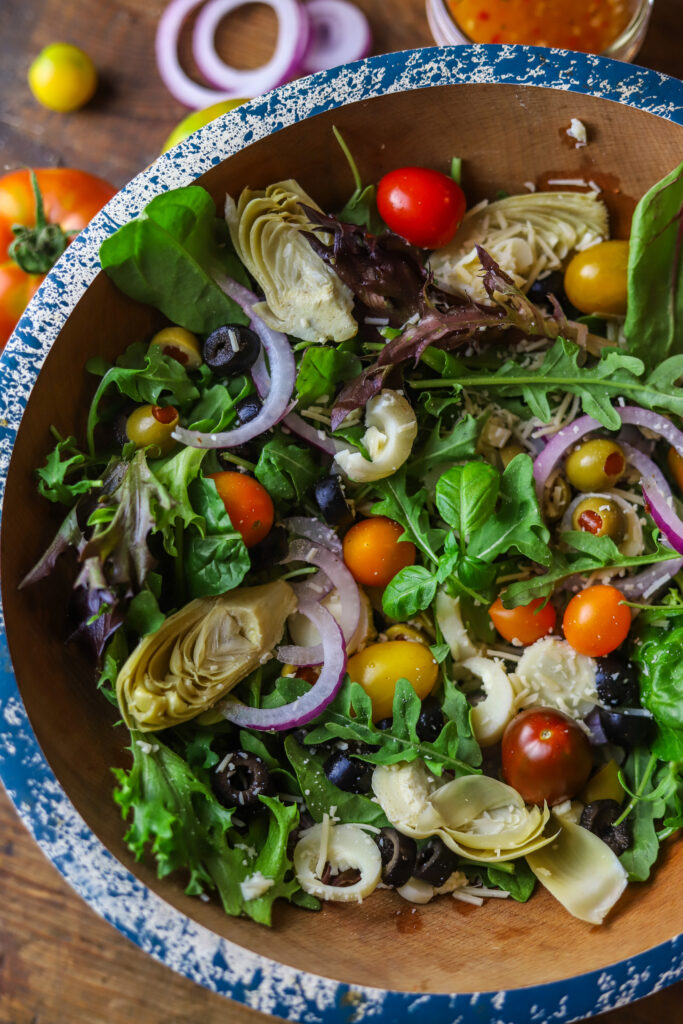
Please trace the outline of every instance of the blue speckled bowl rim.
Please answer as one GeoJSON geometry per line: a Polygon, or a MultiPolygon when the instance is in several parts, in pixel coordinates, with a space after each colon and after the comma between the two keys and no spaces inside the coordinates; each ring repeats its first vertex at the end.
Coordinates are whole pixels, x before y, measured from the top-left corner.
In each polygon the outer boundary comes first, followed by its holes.
{"type": "MultiPolygon", "coordinates": [[[[154,894],[114,858],[82,820],[57,781],[32,732],[13,673],[3,622],[0,637],[0,776],[23,821],[50,860],[91,907],[146,952],[188,978],[259,1011],[310,1024],[373,1020],[385,1024],[429,1015],[430,1024],[568,1022],[609,1010],[654,992],[683,977],[683,935],[620,963],[550,984],[514,990],[468,994],[419,994],[350,985],[285,966],[237,946],[195,922],[154,894]]],[[[683,83],[653,71],[574,52],[507,46],[436,47],[383,55],[296,81],[241,107],[198,132],[159,159],[115,196],[59,260],[24,314],[0,362],[0,494],[4,491],[11,451],[28,398],[45,357],[71,311],[99,270],[98,251],[101,241],[134,215],[157,193],[189,183],[248,144],[313,115],[382,94],[459,83],[504,83],[590,94],[643,110],[683,125],[683,83]]]]}

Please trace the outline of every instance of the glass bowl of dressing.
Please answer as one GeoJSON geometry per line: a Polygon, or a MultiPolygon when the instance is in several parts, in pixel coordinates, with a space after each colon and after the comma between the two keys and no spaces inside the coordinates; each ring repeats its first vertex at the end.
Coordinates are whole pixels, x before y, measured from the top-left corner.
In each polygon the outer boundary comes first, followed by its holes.
{"type": "Polygon", "coordinates": [[[633,60],[643,41],[649,20],[653,0],[427,0],[426,7],[429,27],[437,44],[496,43],[518,43],[575,50],[602,55],[625,61],[633,60]]]}

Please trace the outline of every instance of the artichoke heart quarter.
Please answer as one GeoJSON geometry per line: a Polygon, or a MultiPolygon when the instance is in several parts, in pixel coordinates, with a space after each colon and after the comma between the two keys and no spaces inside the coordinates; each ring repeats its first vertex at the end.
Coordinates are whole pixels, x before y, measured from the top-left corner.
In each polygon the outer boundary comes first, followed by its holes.
{"type": "Polygon", "coordinates": [[[299,203],[316,210],[320,209],[295,180],[287,180],[270,185],[263,191],[242,190],[237,205],[230,196],[226,196],[225,214],[232,241],[238,255],[263,290],[265,301],[254,305],[254,311],[273,329],[311,342],[343,341],[356,335],[357,324],[352,314],[354,299],[351,291],[313,249],[306,238],[307,233],[314,234],[327,244],[330,236],[310,223],[299,203]]]}
{"type": "Polygon", "coordinates": [[[122,667],[117,678],[117,696],[124,720],[129,727],[145,731],[161,730],[191,719],[208,709],[250,673],[267,657],[281,637],[287,616],[295,610],[297,602],[292,588],[282,580],[260,586],[237,589],[222,595],[196,599],[166,619],[158,631],[143,638],[122,667]]]}

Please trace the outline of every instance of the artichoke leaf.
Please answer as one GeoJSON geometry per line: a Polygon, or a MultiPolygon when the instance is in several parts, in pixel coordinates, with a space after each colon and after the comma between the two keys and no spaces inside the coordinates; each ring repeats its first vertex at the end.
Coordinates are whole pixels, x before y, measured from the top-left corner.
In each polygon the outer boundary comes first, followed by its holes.
{"type": "Polygon", "coordinates": [[[527,857],[531,854],[552,842],[558,834],[557,830],[548,832],[544,830],[521,845],[509,849],[497,848],[486,849],[469,846],[457,841],[454,837],[453,833],[447,830],[441,830],[436,833],[453,852],[469,860],[477,863],[490,864],[502,863],[527,857]]]}
{"type": "Polygon", "coordinates": [[[416,760],[409,763],[399,763],[392,765],[379,765],[373,770],[372,787],[374,795],[389,821],[401,832],[416,838],[425,838],[436,833],[439,828],[444,824],[442,819],[431,803],[430,798],[439,783],[438,778],[429,772],[422,761],[416,760]]]}
{"type": "Polygon", "coordinates": [[[330,244],[330,235],[313,226],[301,208],[300,203],[316,210],[320,209],[295,180],[287,180],[270,185],[263,191],[242,190],[236,205],[231,196],[226,196],[225,214],[232,241],[238,255],[264,292],[264,301],[254,305],[254,310],[271,328],[311,342],[342,341],[356,336],[357,324],[352,314],[354,299],[352,292],[309,244],[306,234],[314,234],[326,244],[330,244]]]}
{"type": "Polygon", "coordinates": [[[506,851],[524,846],[534,841],[543,833],[549,817],[549,808],[527,807],[519,793],[511,787],[493,778],[483,775],[474,775],[452,780],[435,792],[431,801],[434,808],[444,821],[443,831],[458,845],[472,850],[493,851],[506,851]]]}
{"type": "Polygon", "coordinates": [[[560,819],[554,814],[551,821],[560,826],[560,831],[553,842],[527,856],[527,861],[535,876],[572,915],[591,924],[601,924],[607,914],[617,902],[627,885],[628,876],[618,858],[606,844],[594,834],[564,817],[560,819]]]}
{"type": "Polygon", "coordinates": [[[222,595],[198,598],[167,618],[158,631],[142,639],[122,667],[117,678],[117,695],[123,718],[128,726],[143,731],[156,731],[190,720],[211,707],[267,658],[281,637],[287,617],[298,605],[292,588],[281,580],[260,586],[239,588],[222,595]]]}

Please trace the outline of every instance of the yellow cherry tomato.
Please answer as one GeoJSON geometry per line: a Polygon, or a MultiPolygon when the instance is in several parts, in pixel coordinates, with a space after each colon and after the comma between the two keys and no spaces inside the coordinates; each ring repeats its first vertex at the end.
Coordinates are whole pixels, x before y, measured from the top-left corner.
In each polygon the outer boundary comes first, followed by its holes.
{"type": "Polygon", "coordinates": [[[421,699],[425,698],[435,686],[438,676],[438,664],[427,646],[410,640],[396,640],[371,645],[348,659],[347,670],[351,680],[360,684],[371,699],[373,710],[373,722],[392,716],[394,694],[397,681],[401,678],[407,679],[421,699]]]}
{"type": "Polygon", "coordinates": [[[44,48],[31,64],[28,75],[29,85],[34,96],[44,107],[60,112],[69,112],[78,109],[86,104],[94,94],[97,84],[97,74],[94,64],[88,55],[78,47],[65,43],[54,43],[44,48]]]}
{"type": "Polygon", "coordinates": [[[246,101],[243,97],[235,99],[224,100],[187,115],[174,129],[168,137],[160,152],[164,153],[171,149],[197,130],[203,127],[222,115],[234,109],[246,101]]]}
{"type": "Polygon", "coordinates": [[[574,255],[566,269],[564,279],[564,286],[567,297],[572,304],[584,313],[626,314],[627,301],[627,278],[629,242],[619,240],[610,240],[595,245],[574,255]]]}

